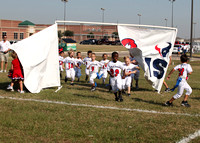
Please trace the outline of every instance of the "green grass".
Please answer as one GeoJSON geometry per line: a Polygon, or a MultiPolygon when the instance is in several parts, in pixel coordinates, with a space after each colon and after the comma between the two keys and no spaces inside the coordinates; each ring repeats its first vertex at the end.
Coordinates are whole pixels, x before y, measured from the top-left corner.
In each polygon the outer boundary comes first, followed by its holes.
{"type": "Polygon", "coordinates": [[[126,48],[121,45],[83,45],[77,44],[77,51],[83,52],[87,52],[88,50],[92,50],[94,52],[102,52],[102,51],[106,52],[121,51],[127,51],[126,48]]]}
{"type": "MultiPolygon", "coordinates": [[[[166,115],[146,113],[125,111],[121,111],[106,109],[101,109],[85,107],[80,107],[54,104],[40,103],[28,101],[18,101],[6,99],[0,99],[0,142],[70,142],[100,142],[98,143],[106,142],[141,142],[145,143],[149,142],[162,143],[175,142],[200,129],[200,117],[194,117],[175,115],[166,115]]],[[[38,94],[24,93],[26,94],[20,94],[16,92],[10,92],[5,90],[10,81],[5,73],[0,74],[0,90],[1,96],[9,97],[26,98],[57,101],[61,101],[69,103],[87,104],[91,105],[108,106],[112,106],[122,108],[127,108],[149,110],[153,110],[161,112],[169,112],[195,114],[200,114],[200,95],[199,97],[200,89],[199,62],[190,62],[194,71],[188,82],[193,89],[193,93],[189,99],[189,103],[193,106],[190,108],[185,108],[180,106],[183,97],[174,102],[174,107],[166,107],[162,106],[164,102],[170,99],[176,92],[157,94],[146,81],[143,76],[143,71],[141,71],[140,81],[139,82],[140,90],[133,90],[131,97],[124,96],[124,103],[119,103],[114,101],[114,95],[108,92],[108,89],[101,85],[101,81],[97,80],[98,86],[97,90],[94,92],[90,92],[90,85],[84,82],[84,67],[82,70],[81,82],[75,82],[75,86],[71,86],[62,79],[61,81],[63,88],[57,93],[54,92],[56,88],[45,89],[38,94]]],[[[167,83],[171,87],[175,84],[177,75],[176,72],[167,83]]],[[[200,138],[197,138],[191,142],[200,142],[200,138]]],[[[170,70],[173,68],[173,64],[168,69],[170,70]]],[[[180,62],[175,61],[175,65],[180,62]]]]}

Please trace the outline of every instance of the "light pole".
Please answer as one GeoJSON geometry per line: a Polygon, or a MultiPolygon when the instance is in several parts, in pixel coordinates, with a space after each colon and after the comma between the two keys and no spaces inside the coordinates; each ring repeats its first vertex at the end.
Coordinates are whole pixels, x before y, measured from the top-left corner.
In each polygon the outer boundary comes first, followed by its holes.
{"type": "MultiPolygon", "coordinates": [[[[64,2],[64,22],[66,19],[66,2],[67,4],[68,0],[62,0],[60,1],[64,2]]],[[[64,23],[64,33],[65,31],[65,21],[64,23]]]]}
{"type": "Polygon", "coordinates": [[[194,28],[194,36],[193,36],[195,40],[195,28],[197,23],[195,22],[193,24],[194,26],[193,30],[194,28]]]}
{"type": "Polygon", "coordinates": [[[190,42],[190,57],[192,57],[192,53],[193,43],[193,0],[191,0],[191,29],[190,42]]]}
{"type": "Polygon", "coordinates": [[[139,26],[141,23],[141,17],[142,15],[141,14],[137,14],[139,18],[139,26]]]}
{"type": "Polygon", "coordinates": [[[166,26],[167,28],[167,24],[168,20],[169,19],[165,18],[166,24],[166,26]]]}
{"type": "Polygon", "coordinates": [[[172,4],[172,18],[171,23],[172,21],[171,26],[172,28],[173,26],[173,15],[174,17],[173,12],[173,2],[174,4],[175,0],[169,0],[172,4]]]}
{"type": "MultiPolygon", "coordinates": [[[[103,8],[101,8],[102,12],[102,22],[103,24],[104,22],[104,13],[105,9],[103,8]]],[[[102,23],[102,37],[103,38],[104,31],[104,27],[102,23]]]]}

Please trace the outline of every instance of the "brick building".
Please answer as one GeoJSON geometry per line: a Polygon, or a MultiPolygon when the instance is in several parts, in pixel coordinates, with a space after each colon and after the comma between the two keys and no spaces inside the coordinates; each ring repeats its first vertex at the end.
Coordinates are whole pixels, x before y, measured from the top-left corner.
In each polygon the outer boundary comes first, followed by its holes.
{"type": "MultiPolygon", "coordinates": [[[[28,37],[35,33],[36,33],[42,30],[47,27],[52,26],[49,24],[35,24],[29,21],[6,20],[0,20],[0,37],[2,38],[3,35],[7,35],[9,41],[18,41],[28,37]]],[[[117,31],[117,27],[116,26],[112,26],[90,25],[85,25],[79,24],[81,25],[65,25],[65,28],[64,27],[64,25],[59,25],[57,29],[64,33],[64,29],[67,30],[69,30],[74,32],[74,36],[73,37],[69,37],[79,42],[83,40],[89,39],[92,37],[96,38],[94,39],[99,39],[103,37],[101,36],[106,36],[110,38],[112,40],[114,36],[112,33],[117,31]]]]}

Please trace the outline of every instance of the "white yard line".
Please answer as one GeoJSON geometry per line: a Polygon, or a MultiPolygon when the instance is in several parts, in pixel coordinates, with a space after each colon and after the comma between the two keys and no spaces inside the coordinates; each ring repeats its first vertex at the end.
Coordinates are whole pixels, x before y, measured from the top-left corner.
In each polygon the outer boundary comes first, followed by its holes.
{"type": "Polygon", "coordinates": [[[185,116],[196,117],[200,117],[200,114],[193,114],[183,113],[167,112],[162,112],[151,110],[135,109],[127,108],[123,108],[107,106],[103,106],[93,105],[83,104],[71,103],[55,101],[47,100],[30,99],[22,98],[8,97],[0,96],[0,99],[6,99],[22,101],[28,101],[44,103],[57,104],[72,106],[87,107],[93,108],[106,109],[114,110],[127,111],[132,111],[146,113],[158,114],[169,115],[176,115],[185,116]]]}
{"type": "Polygon", "coordinates": [[[192,140],[198,137],[200,137],[200,130],[197,131],[193,134],[188,135],[188,137],[186,137],[176,143],[188,143],[192,140]]]}

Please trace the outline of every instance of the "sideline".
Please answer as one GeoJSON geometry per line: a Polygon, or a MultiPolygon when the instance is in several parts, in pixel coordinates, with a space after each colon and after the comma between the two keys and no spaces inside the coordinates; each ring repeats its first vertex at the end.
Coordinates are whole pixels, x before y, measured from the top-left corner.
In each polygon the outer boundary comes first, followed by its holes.
{"type": "Polygon", "coordinates": [[[183,113],[167,112],[162,112],[151,110],[135,109],[127,108],[123,108],[107,106],[90,105],[86,104],[69,103],[65,102],[54,101],[48,100],[44,100],[32,99],[22,98],[8,97],[0,96],[0,99],[7,99],[21,101],[28,101],[44,103],[57,104],[72,106],[85,107],[97,108],[102,109],[118,110],[121,111],[131,111],[146,113],[158,114],[167,115],[174,115],[185,116],[196,117],[200,117],[200,114],[193,114],[183,113]]]}
{"type": "Polygon", "coordinates": [[[187,143],[194,139],[198,137],[200,137],[200,130],[197,131],[193,134],[188,135],[188,137],[186,137],[176,143],[187,143]]]}

